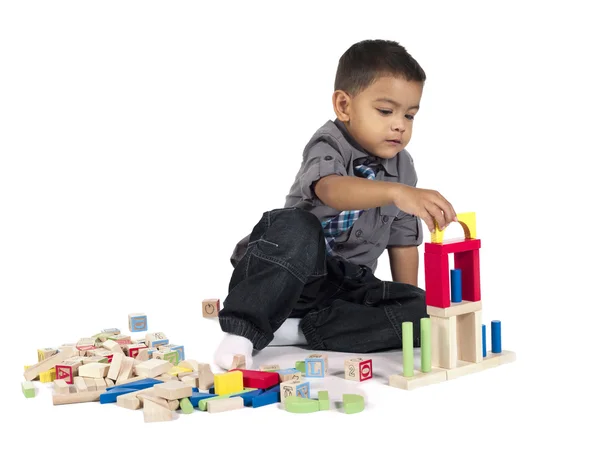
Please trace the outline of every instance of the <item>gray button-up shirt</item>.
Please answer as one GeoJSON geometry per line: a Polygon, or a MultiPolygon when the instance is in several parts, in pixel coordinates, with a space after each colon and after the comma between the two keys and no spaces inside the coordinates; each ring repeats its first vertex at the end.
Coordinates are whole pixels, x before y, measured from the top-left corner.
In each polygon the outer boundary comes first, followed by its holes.
{"type": "MultiPolygon", "coordinates": [[[[417,185],[417,177],[412,158],[405,148],[392,159],[384,159],[371,155],[354,140],[342,122],[337,119],[328,121],[316,131],[305,147],[300,168],[285,201],[285,207],[296,207],[304,209],[316,215],[322,222],[337,215],[341,212],[323,203],[314,193],[314,186],[318,180],[328,175],[355,176],[353,168],[368,157],[374,164],[379,163],[380,167],[375,179],[385,181],[401,183],[413,186],[417,185]]],[[[418,217],[408,214],[393,204],[365,210],[351,228],[335,238],[335,253],[356,264],[368,265],[375,273],[378,259],[387,247],[419,245],[423,242],[422,224],[418,217]]],[[[238,243],[230,259],[234,267],[245,253],[250,234],[238,243]]]]}

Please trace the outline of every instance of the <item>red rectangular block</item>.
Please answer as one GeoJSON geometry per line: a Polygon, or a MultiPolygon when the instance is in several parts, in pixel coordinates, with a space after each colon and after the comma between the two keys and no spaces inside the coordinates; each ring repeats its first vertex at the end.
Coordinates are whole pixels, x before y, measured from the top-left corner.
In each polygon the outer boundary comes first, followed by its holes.
{"type": "Polygon", "coordinates": [[[243,375],[243,384],[245,388],[267,389],[276,385],[279,384],[279,374],[276,372],[266,372],[253,370],[237,369],[233,369],[230,371],[241,371],[243,375]]]}
{"type": "Polygon", "coordinates": [[[427,305],[442,308],[446,308],[450,306],[450,290],[449,267],[448,255],[442,254],[429,253],[425,252],[424,256],[425,270],[425,297],[427,305]]]}
{"type": "Polygon", "coordinates": [[[462,300],[477,301],[481,300],[480,277],[480,265],[479,250],[467,251],[469,252],[456,253],[454,256],[454,265],[456,269],[460,269],[462,273],[462,300]]]}
{"type": "Polygon", "coordinates": [[[458,239],[449,240],[443,243],[425,243],[425,253],[447,255],[451,253],[456,253],[480,249],[481,247],[481,239],[466,239],[460,238],[458,239]]]}

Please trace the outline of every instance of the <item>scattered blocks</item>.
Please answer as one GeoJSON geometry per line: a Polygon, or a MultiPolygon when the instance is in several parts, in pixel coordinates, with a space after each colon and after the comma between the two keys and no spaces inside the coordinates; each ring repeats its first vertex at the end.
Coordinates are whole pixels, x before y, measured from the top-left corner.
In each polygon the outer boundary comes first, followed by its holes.
{"type": "Polygon", "coordinates": [[[319,409],[321,411],[330,409],[330,403],[328,391],[319,391],[318,393],[319,409]]]}
{"type": "Polygon", "coordinates": [[[317,400],[307,398],[292,396],[290,396],[283,399],[285,410],[292,413],[312,413],[320,411],[320,402],[317,400]]]}
{"type": "Polygon", "coordinates": [[[301,380],[297,380],[295,381],[287,381],[280,384],[280,397],[282,401],[286,398],[291,396],[295,397],[310,398],[310,387],[309,382],[304,382],[301,380]]]}
{"type": "Polygon", "coordinates": [[[242,391],[244,387],[243,376],[241,371],[236,370],[222,374],[218,374],[214,375],[214,390],[215,394],[220,395],[230,394],[234,392],[242,391]]]}
{"type": "Polygon", "coordinates": [[[279,374],[279,378],[280,382],[289,381],[299,381],[302,377],[302,372],[294,368],[287,368],[289,369],[278,370],[275,372],[279,374]]]}
{"type": "Polygon", "coordinates": [[[202,302],[202,309],[203,317],[208,318],[212,318],[217,317],[220,310],[220,299],[207,299],[202,302]]]}
{"type": "Polygon", "coordinates": [[[224,399],[212,399],[207,402],[207,409],[209,413],[215,413],[229,411],[238,409],[242,409],[244,406],[244,400],[240,397],[232,397],[224,399]]]}
{"type": "Polygon", "coordinates": [[[328,359],[326,355],[318,354],[310,354],[305,360],[305,377],[315,377],[324,378],[328,373],[328,359]]]}
{"type": "Polygon", "coordinates": [[[148,325],[147,318],[146,314],[140,313],[136,313],[134,314],[129,314],[128,319],[129,331],[134,332],[140,332],[148,330],[148,325]]]}
{"type": "Polygon", "coordinates": [[[156,348],[161,345],[165,345],[169,344],[169,341],[165,334],[161,332],[156,332],[152,333],[146,333],[144,344],[145,343],[146,347],[151,348],[156,348]]]}
{"type": "Polygon", "coordinates": [[[234,356],[232,365],[231,369],[245,369],[246,367],[246,360],[244,355],[239,354],[234,356]]]}

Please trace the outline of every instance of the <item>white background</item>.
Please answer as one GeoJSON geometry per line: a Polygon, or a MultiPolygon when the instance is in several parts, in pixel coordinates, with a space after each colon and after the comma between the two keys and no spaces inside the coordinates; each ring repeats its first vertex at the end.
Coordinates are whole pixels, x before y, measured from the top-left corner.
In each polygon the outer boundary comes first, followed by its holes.
{"type": "MultiPolygon", "coordinates": [[[[587,2],[453,2],[304,1],[292,5],[286,2],[229,2],[207,7],[200,2],[110,1],[4,2],[0,8],[0,284],[4,354],[1,371],[6,437],[28,446],[107,448],[124,440],[154,447],[199,445],[208,438],[215,446],[343,445],[352,448],[368,445],[399,447],[503,448],[511,444],[589,444],[593,415],[582,414],[582,408],[598,399],[596,357],[598,304],[597,183],[596,168],[598,107],[597,22],[587,2]],[[345,392],[363,392],[368,409],[354,416],[335,411],[293,416],[275,406],[216,415],[196,413],[171,423],[144,424],[142,414],[98,403],[52,407],[49,386],[38,384],[38,397],[26,400],[20,392],[23,365],[36,363],[36,348],[61,345],[115,326],[127,332],[127,313],[146,312],[151,331],[164,331],[173,343],[185,345],[186,357],[208,362],[221,334],[216,322],[201,318],[200,300],[225,297],[232,268],[228,259],[237,241],[249,233],[264,211],[281,207],[301,162],[302,148],[318,127],[333,116],[331,97],[338,58],[352,43],[368,38],[394,39],[404,45],[426,71],[427,79],[409,150],[414,157],[421,187],[439,190],[461,212],[476,211],[478,236],[482,239],[481,272],[484,323],[502,319],[503,347],[517,352],[516,363],[416,391],[404,392],[387,386],[387,375],[401,370],[401,353],[375,356],[374,369],[380,378],[358,385],[333,377],[329,381],[334,402],[345,392]]],[[[272,348],[255,360],[288,366],[305,354],[272,348]]],[[[376,275],[390,280],[389,264],[384,253],[376,275]]],[[[344,358],[331,355],[336,370],[342,368],[344,358]]]]}

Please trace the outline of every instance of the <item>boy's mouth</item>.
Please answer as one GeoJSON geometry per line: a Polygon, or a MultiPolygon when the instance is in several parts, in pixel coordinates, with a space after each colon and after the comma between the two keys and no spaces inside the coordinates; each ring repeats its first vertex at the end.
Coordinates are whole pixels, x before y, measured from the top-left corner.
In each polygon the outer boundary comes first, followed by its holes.
{"type": "Polygon", "coordinates": [[[402,141],[400,140],[387,140],[387,142],[393,143],[395,144],[402,145],[402,141]]]}

